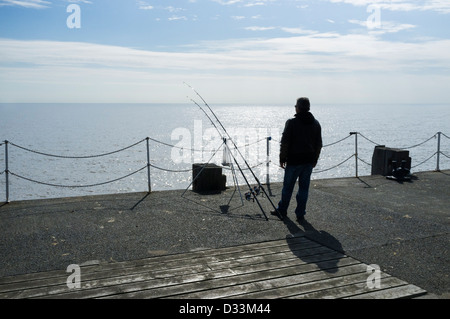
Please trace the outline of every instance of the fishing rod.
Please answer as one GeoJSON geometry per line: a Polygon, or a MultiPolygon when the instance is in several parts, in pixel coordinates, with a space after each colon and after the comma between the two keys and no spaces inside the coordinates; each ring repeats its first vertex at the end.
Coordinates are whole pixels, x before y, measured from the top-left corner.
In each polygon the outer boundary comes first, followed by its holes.
{"type": "MultiPolygon", "coordinates": [[[[201,111],[205,114],[219,134],[220,136],[220,131],[217,127],[214,122],[211,118],[199,104],[194,100],[188,97],[191,101],[199,107],[201,111]]],[[[237,188],[242,202],[242,195],[238,183],[234,167],[232,163],[231,164],[231,169],[233,177],[233,181],[235,185],[235,188],[237,188]]],[[[234,157],[231,153],[229,147],[226,142],[226,139],[221,136],[222,137],[223,141],[222,145],[225,145],[226,150],[227,148],[228,154],[230,154],[234,157]]]]}
{"type": "MultiPolygon", "coordinates": [[[[224,145],[228,152],[231,156],[236,164],[236,165],[244,178],[244,179],[252,194],[254,194],[250,184],[244,174],[235,156],[233,155],[226,142],[226,138],[223,138],[223,142],[222,145],[224,145]]],[[[195,100],[191,99],[190,99],[193,103],[197,105],[208,118],[211,122],[214,127],[220,135],[222,135],[220,131],[211,118],[205,111],[195,100]]],[[[242,202],[242,197],[238,183],[235,173],[234,167],[231,164],[231,168],[235,185],[238,189],[241,200],[242,202]]],[[[267,220],[268,220],[268,218],[259,202],[256,197],[255,195],[254,195],[259,207],[267,220]]]]}
{"type": "MultiPolygon", "coordinates": [[[[194,88],[185,82],[183,83],[191,88],[202,101],[209,110],[214,117],[218,124],[220,125],[224,132],[232,142],[234,147],[237,151],[243,160],[248,169],[252,174],[254,178],[258,185],[259,189],[261,189],[268,199],[280,219],[284,219],[283,218],[274,204],[267,193],[265,189],[253,171],[245,158],[242,154],[234,141],[222,123],[206,101],[204,99],[194,88]]],[[[253,196],[257,203],[267,220],[268,219],[265,213],[256,196],[254,189],[250,185],[234,155],[233,154],[233,158],[250,190],[250,192],[253,196]]],[[[213,125],[217,130],[219,134],[221,134],[214,122],[213,125]]],[[[208,118],[212,121],[209,115],[208,118]]],[[[202,109],[196,102],[195,103],[202,109]]],[[[203,111],[205,114],[207,112],[203,111]]],[[[228,148],[228,145],[225,146],[228,148]]]]}

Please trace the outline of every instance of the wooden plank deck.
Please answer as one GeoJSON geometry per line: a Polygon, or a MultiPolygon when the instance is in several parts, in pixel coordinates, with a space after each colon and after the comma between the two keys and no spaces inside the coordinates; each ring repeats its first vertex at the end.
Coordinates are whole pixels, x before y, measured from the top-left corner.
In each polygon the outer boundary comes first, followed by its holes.
{"type": "Polygon", "coordinates": [[[305,237],[293,237],[287,239],[249,244],[224,248],[204,250],[180,254],[167,255],[132,261],[118,262],[81,266],[81,288],[68,289],[67,280],[71,273],[62,270],[0,278],[0,298],[162,298],[203,299],[226,298],[250,299],[295,298],[410,298],[425,294],[424,290],[385,273],[381,273],[380,288],[368,289],[367,280],[370,275],[367,271],[368,265],[317,243],[305,237]]]}

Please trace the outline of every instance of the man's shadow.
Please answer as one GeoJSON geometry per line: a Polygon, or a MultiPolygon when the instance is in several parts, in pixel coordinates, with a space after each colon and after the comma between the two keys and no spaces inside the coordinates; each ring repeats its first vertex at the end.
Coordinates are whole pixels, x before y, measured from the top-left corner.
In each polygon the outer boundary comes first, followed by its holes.
{"type": "Polygon", "coordinates": [[[341,258],[345,257],[342,245],[334,236],[325,231],[319,231],[311,224],[305,220],[301,224],[305,230],[303,230],[294,222],[290,218],[286,216],[283,221],[290,233],[286,238],[287,243],[293,254],[306,263],[315,263],[322,270],[331,273],[336,273],[338,270],[338,264],[341,258]],[[290,240],[291,238],[304,236],[314,241],[335,251],[337,253],[328,252],[332,254],[324,255],[324,259],[318,254],[323,254],[323,252],[316,254],[306,254],[299,247],[298,242],[290,240]]]}

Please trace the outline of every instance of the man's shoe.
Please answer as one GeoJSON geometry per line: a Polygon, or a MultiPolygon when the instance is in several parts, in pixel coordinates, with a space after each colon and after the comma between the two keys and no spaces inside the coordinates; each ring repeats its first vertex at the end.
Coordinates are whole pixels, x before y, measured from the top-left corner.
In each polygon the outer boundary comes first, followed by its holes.
{"type": "Polygon", "coordinates": [[[297,217],[297,220],[299,224],[302,224],[306,222],[305,217],[303,216],[299,217],[297,217]]]}
{"type": "Polygon", "coordinates": [[[278,217],[282,219],[285,217],[286,217],[287,213],[288,212],[284,212],[284,213],[277,210],[272,210],[274,211],[270,211],[270,214],[278,217]]]}

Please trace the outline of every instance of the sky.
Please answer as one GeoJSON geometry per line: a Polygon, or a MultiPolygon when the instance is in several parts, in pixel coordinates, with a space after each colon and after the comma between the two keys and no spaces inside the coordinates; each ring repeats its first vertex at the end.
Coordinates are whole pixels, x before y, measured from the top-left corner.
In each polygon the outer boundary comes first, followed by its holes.
{"type": "Polygon", "coordinates": [[[308,96],[313,103],[343,104],[348,103],[383,104],[410,103],[450,103],[450,0],[285,0],[59,0],[0,0],[0,103],[188,103],[192,92],[183,82],[190,84],[210,103],[265,104],[283,105],[295,103],[297,97],[308,96]]]}

